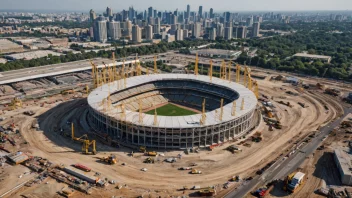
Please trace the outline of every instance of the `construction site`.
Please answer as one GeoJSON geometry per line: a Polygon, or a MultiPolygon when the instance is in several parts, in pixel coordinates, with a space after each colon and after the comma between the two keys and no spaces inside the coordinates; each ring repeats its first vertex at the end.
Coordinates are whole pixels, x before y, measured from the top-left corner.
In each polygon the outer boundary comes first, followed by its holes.
{"type": "Polygon", "coordinates": [[[44,66],[33,72],[17,70],[12,73],[3,72],[0,76],[0,119],[0,197],[203,197],[235,197],[231,193],[243,190],[253,182],[258,181],[243,197],[327,197],[330,193],[339,195],[347,189],[341,181],[339,170],[334,162],[334,150],[349,145],[350,133],[349,104],[343,102],[343,98],[352,90],[352,85],[321,79],[298,77],[298,83],[287,82],[288,74],[239,65],[234,62],[190,56],[171,54],[153,57],[146,56],[119,62],[113,59],[97,59],[79,63],[83,66],[65,71],[64,66],[58,66],[47,72],[44,66]],[[158,69],[157,60],[173,60],[178,59],[193,59],[194,71],[187,70],[185,74],[167,74],[158,69]],[[158,110],[168,104],[174,105],[171,117],[158,110]],[[143,68],[140,61],[154,60],[154,68],[143,68]],[[302,156],[302,162],[297,168],[289,163],[298,156],[302,156]],[[200,70],[207,70],[209,75],[200,75],[200,70]],[[286,163],[286,168],[278,169],[279,165],[286,163]],[[185,115],[185,109],[194,113],[185,115]],[[335,126],[328,124],[338,122],[335,126]]]}

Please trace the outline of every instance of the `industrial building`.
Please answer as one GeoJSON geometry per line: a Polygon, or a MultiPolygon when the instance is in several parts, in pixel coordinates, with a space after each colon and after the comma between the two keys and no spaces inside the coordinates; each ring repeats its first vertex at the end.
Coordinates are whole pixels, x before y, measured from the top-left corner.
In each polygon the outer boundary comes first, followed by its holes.
{"type": "Polygon", "coordinates": [[[123,79],[102,86],[92,91],[88,97],[89,111],[89,117],[90,121],[98,131],[103,131],[113,138],[127,143],[131,145],[170,149],[181,149],[193,147],[204,147],[228,141],[242,136],[253,128],[256,123],[257,116],[255,114],[257,102],[257,98],[253,92],[242,85],[217,78],[212,78],[212,81],[208,76],[181,74],[155,74],[148,76],[138,76],[129,78],[126,82],[126,88],[118,89],[121,84],[125,83],[123,79]],[[204,115],[206,119],[202,122],[203,114],[198,114],[186,116],[158,116],[141,113],[141,109],[147,109],[156,105],[161,105],[170,102],[197,109],[202,109],[202,102],[204,98],[206,100],[204,106],[205,110],[204,115]],[[223,98],[223,106],[219,103],[223,98]]]}
{"type": "Polygon", "coordinates": [[[11,53],[18,52],[22,52],[23,50],[23,46],[21,45],[19,45],[10,41],[6,39],[0,39],[0,54],[11,53]]]}
{"type": "Polygon", "coordinates": [[[339,149],[335,149],[334,152],[334,159],[339,171],[342,184],[347,185],[352,185],[352,174],[351,169],[352,171],[352,165],[351,163],[352,159],[350,151],[341,148],[339,149]]]}
{"type": "Polygon", "coordinates": [[[324,62],[329,63],[331,62],[331,56],[318,55],[312,54],[302,53],[298,53],[293,55],[295,57],[301,57],[311,59],[313,60],[318,59],[324,62]]]}
{"type": "Polygon", "coordinates": [[[17,60],[22,59],[29,60],[38,58],[47,57],[50,53],[53,56],[59,56],[63,54],[59,53],[49,50],[37,50],[39,51],[34,51],[19,53],[7,55],[4,57],[11,60],[17,60]]]}
{"type": "Polygon", "coordinates": [[[192,52],[190,53],[195,55],[197,52],[199,56],[217,57],[222,58],[236,58],[243,52],[239,51],[226,50],[218,49],[200,49],[196,50],[190,51],[192,52]]]}

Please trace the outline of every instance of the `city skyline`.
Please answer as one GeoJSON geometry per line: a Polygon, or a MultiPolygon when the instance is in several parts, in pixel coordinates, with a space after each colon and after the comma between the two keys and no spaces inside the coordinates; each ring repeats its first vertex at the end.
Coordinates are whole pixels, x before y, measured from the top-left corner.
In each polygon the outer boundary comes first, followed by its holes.
{"type": "Polygon", "coordinates": [[[159,10],[186,10],[186,7],[189,3],[192,11],[198,11],[199,6],[203,6],[203,11],[213,8],[214,12],[231,11],[307,11],[326,11],[330,10],[337,11],[348,11],[352,6],[352,1],[346,0],[339,0],[321,3],[319,0],[300,0],[287,2],[283,5],[279,0],[268,0],[264,2],[259,0],[255,0],[250,2],[246,2],[237,0],[222,0],[215,2],[196,0],[191,1],[182,0],[169,2],[165,5],[164,1],[158,0],[143,1],[139,0],[134,0],[126,2],[119,2],[110,0],[92,1],[88,3],[86,0],[63,0],[59,1],[45,0],[15,0],[15,4],[13,0],[2,0],[0,3],[1,10],[15,10],[32,11],[36,10],[49,11],[84,11],[93,8],[99,12],[105,10],[106,6],[110,7],[114,10],[121,10],[127,7],[133,6],[137,10],[145,10],[150,6],[152,6],[159,10]]]}

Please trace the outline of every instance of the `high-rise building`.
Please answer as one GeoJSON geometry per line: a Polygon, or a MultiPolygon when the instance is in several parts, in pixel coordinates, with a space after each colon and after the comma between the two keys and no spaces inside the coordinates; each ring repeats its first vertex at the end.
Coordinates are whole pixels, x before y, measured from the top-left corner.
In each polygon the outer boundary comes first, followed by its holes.
{"type": "Polygon", "coordinates": [[[130,7],[129,10],[129,17],[127,17],[131,20],[133,20],[136,16],[135,15],[135,11],[133,7],[130,7]]]}
{"type": "Polygon", "coordinates": [[[188,38],[188,30],[187,29],[183,29],[183,39],[188,38]]]}
{"type": "Polygon", "coordinates": [[[228,22],[232,22],[232,14],[229,12],[225,12],[225,21],[228,22]]]}
{"type": "Polygon", "coordinates": [[[94,37],[95,41],[105,43],[107,40],[107,21],[104,16],[100,16],[95,20],[93,28],[94,30],[94,37]]]}
{"type": "Polygon", "coordinates": [[[199,7],[198,13],[199,17],[199,18],[203,18],[203,13],[202,8],[204,7],[200,6],[199,7]]]}
{"type": "Polygon", "coordinates": [[[148,10],[148,17],[153,17],[153,7],[149,7],[148,10]]]}
{"type": "Polygon", "coordinates": [[[237,28],[237,38],[246,38],[247,32],[247,27],[245,26],[241,26],[237,28]]]}
{"type": "Polygon", "coordinates": [[[253,24],[253,16],[251,16],[247,18],[246,21],[246,25],[247,27],[251,27],[253,24]]]}
{"type": "Polygon", "coordinates": [[[199,23],[195,23],[193,27],[192,34],[192,36],[196,38],[200,37],[201,31],[201,24],[199,23]]]}
{"type": "Polygon", "coordinates": [[[114,21],[109,21],[107,24],[108,31],[107,34],[108,32],[108,37],[112,40],[118,40],[121,36],[121,31],[120,22],[114,21]]]}
{"type": "Polygon", "coordinates": [[[147,25],[145,29],[146,35],[146,40],[152,40],[153,38],[153,26],[151,25],[147,25]]]}
{"type": "Polygon", "coordinates": [[[154,10],[153,17],[157,17],[157,10],[154,10]]]}
{"type": "Polygon", "coordinates": [[[216,28],[211,28],[209,34],[209,40],[216,40],[216,36],[217,36],[216,32],[216,28]]]}
{"type": "Polygon", "coordinates": [[[213,8],[210,8],[209,17],[209,18],[213,19],[211,18],[214,18],[213,8]]]}
{"type": "Polygon", "coordinates": [[[257,22],[253,24],[252,35],[252,37],[258,37],[259,35],[260,28],[260,24],[261,23],[257,22]]]}
{"type": "Polygon", "coordinates": [[[226,27],[224,30],[224,39],[227,40],[231,40],[232,38],[232,27],[226,27]]]}
{"type": "Polygon", "coordinates": [[[148,24],[153,25],[154,25],[155,21],[156,20],[152,17],[149,17],[148,20],[148,24]]]}
{"type": "Polygon", "coordinates": [[[142,34],[141,29],[138,25],[134,25],[132,28],[132,41],[135,43],[141,43],[142,39],[142,34]]]}
{"type": "Polygon", "coordinates": [[[107,7],[106,9],[106,13],[107,17],[112,17],[113,16],[113,12],[111,8],[107,7]]]}
{"type": "Polygon", "coordinates": [[[175,15],[171,15],[170,19],[171,17],[171,21],[170,24],[176,24],[177,22],[177,16],[175,15]]]}
{"type": "Polygon", "coordinates": [[[217,37],[224,37],[224,25],[221,23],[217,23],[216,28],[217,37]]]}
{"type": "Polygon", "coordinates": [[[90,12],[90,21],[93,22],[94,22],[94,21],[97,17],[95,11],[91,9],[90,12]]]}
{"type": "Polygon", "coordinates": [[[189,20],[190,16],[190,5],[187,5],[187,7],[186,18],[188,18],[189,20]]]}
{"type": "Polygon", "coordinates": [[[161,29],[160,24],[160,18],[158,17],[156,18],[155,19],[155,25],[153,27],[153,33],[156,34],[160,34],[160,27],[161,29]]]}
{"type": "Polygon", "coordinates": [[[183,30],[181,29],[177,29],[175,33],[175,40],[178,41],[182,41],[184,37],[183,36],[183,30]]]}

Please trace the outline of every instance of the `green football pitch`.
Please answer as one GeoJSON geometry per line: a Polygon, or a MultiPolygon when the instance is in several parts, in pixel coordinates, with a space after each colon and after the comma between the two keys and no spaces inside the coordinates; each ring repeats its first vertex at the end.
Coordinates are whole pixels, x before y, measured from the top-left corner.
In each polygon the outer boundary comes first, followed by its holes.
{"type": "MultiPolygon", "coordinates": [[[[183,108],[172,104],[169,104],[165,105],[156,109],[157,113],[157,115],[164,116],[184,116],[197,114],[196,112],[186,109],[183,108]]],[[[154,110],[149,110],[151,111],[145,112],[147,114],[154,115],[154,110]]]]}

